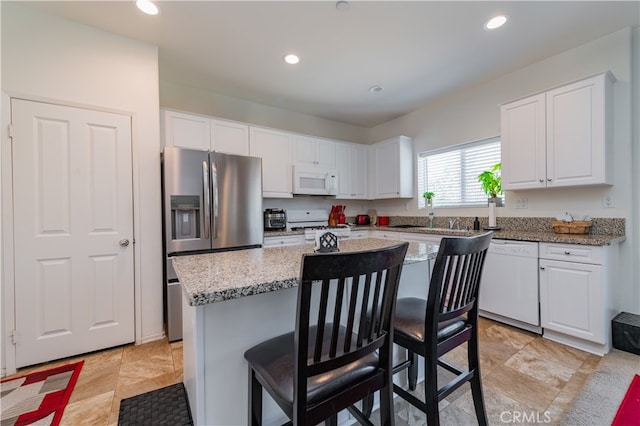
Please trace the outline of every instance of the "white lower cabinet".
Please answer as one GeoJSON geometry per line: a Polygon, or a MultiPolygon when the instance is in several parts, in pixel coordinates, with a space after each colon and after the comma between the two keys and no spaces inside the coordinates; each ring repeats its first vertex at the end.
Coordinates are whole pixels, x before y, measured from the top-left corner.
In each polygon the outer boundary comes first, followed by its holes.
{"type": "Polygon", "coordinates": [[[544,337],[590,352],[601,355],[608,353],[611,347],[611,320],[617,313],[613,292],[615,284],[613,275],[615,268],[609,263],[618,256],[612,256],[612,252],[617,249],[617,245],[602,247],[541,243],[539,257],[540,303],[541,325],[544,330],[544,337]]]}
{"type": "Polygon", "coordinates": [[[305,242],[304,235],[300,234],[300,235],[277,236],[269,237],[264,237],[263,243],[263,247],[289,246],[302,244],[305,242]]]}
{"type": "Polygon", "coordinates": [[[355,230],[357,231],[352,230],[350,234],[349,239],[360,239],[369,237],[369,231],[367,230],[355,230]]]}

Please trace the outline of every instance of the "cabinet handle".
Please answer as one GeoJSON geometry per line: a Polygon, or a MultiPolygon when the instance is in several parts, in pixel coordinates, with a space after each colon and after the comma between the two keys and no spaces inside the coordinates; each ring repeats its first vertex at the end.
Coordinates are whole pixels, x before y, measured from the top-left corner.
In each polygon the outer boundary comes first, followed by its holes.
{"type": "Polygon", "coordinates": [[[545,267],[541,266],[540,265],[540,270],[545,270],[545,267]]]}
{"type": "Polygon", "coordinates": [[[549,182],[553,180],[551,178],[547,178],[547,182],[548,180],[549,182]]]}
{"type": "Polygon", "coordinates": [[[539,179],[539,182],[542,182],[540,183],[544,182],[544,179],[539,179]]]}
{"type": "Polygon", "coordinates": [[[569,255],[572,253],[570,251],[566,250],[564,252],[565,255],[569,255]]]}

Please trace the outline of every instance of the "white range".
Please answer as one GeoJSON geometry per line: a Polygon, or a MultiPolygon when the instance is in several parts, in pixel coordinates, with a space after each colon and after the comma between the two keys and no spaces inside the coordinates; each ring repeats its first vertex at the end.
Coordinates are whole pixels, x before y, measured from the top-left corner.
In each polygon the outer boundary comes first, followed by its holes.
{"type": "Polygon", "coordinates": [[[333,233],[340,239],[345,239],[350,237],[351,229],[347,224],[328,227],[329,210],[314,209],[310,210],[287,210],[287,230],[295,230],[304,229],[305,233],[305,240],[311,241],[316,239],[316,234],[322,234],[328,231],[333,233]]]}

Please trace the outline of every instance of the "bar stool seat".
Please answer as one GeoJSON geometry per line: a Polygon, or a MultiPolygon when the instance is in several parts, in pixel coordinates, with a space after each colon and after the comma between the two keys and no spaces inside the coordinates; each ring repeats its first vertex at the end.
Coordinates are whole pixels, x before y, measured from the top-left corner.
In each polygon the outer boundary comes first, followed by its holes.
{"type": "MultiPolygon", "coordinates": [[[[245,358],[273,392],[274,399],[279,399],[285,404],[279,404],[282,408],[287,410],[293,406],[294,395],[293,376],[291,372],[294,368],[294,333],[292,332],[274,338],[253,347],[245,353],[245,358]]],[[[372,353],[351,363],[322,375],[310,377],[307,386],[308,397],[307,402],[312,405],[330,396],[349,388],[352,383],[358,383],[374,373],[378,362],[377,353],[372,353]]],[[[315,342],[317,327],[310,327],[310,342],[315,342]]],[[[346,334],[345,327],[340,327],[339,331],[340,341],[346,334]]],[[[329,339],[327,335],[324,339],[324,345],[329,345],[329,339]]],[[[310,347],[309,353],[313,353],[310,347]]],[[[293,415],[289,411],[288,416],[293,415]]]]}
{"type": "MultiPolygon", "coordinates": [[[[425,329],[423,320],[426,309],[427,301],[424,299],[408,297],[399,299],[396,304],[395,329],[394,331],[396,335],[402,335],[406,338],[421,341],[425,341],[425,329]]],[[[463,316],[438,323],[437,341],[441,341],[464,329],[467,323],[467,319],[463,316]]]]}

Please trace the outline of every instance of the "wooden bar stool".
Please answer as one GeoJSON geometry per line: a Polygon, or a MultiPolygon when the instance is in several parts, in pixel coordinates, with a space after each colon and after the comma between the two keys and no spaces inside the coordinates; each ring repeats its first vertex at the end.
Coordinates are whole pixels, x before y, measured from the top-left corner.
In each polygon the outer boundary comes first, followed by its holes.
{"type": "Polygon", "coordinates": [[[408,368],[409,389],[415,391],[418,371],[417,355],[424,357],[425,373],[425,400],[422,401],[398,385],[394,384],[394,392],[426,414],[428,426],[439,426],[439,414],[438,403],[452,392],[467,382],[470,382],[476,415],[480,426],[488,423],[483,399],[478,351],[478,331],[477,327],[478,311],[477,301],[482,272],[492,233],[487,233],[480,236],[442,239],[431,277],[427,299],[413,298],[400,298],[397,302],[394,330],[394,342],[408,350],[408,360],[394,368],[394,374],[408,368]],[[468,368],[463,371],[438,358],[466,342],[467,346],[468,368]],[[437,369],[438,365],[455,374],[455,378],[440,388],[437,382],[437,369]]]}
{"type": "Polygon", "coordinates": [[[360,252],[303,255],[299,283],[295,331],[266,341],[247,350],[244,355],[249,367],[249,417],[251,425],[260,425],[262,421],[262,389],[266,390],[288,417],[294,425],[314,425],[324,421],[335,424],[338,412],[346,408],[363,424],[372,424],[353,404],[380,389],[380,415],[382,425],[393,425],[392,354],[393,328],[392,324],[399,280],[408,242],[387,248],[360,252]],[[374,321],[366,320],[369,315],[374,321]]]}

